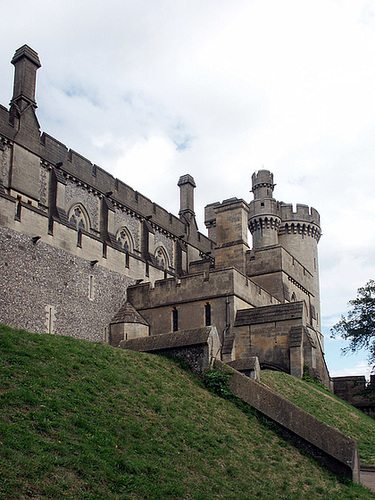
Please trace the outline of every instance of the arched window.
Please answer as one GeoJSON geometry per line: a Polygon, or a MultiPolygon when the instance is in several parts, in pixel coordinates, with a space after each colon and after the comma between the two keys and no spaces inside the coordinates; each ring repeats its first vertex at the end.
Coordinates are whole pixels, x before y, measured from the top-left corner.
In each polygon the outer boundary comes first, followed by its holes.
{"type": "Polygon", "coordinates": [[[296,302],[297,298],[296,300],[296,296],[294,292],[293,291],[291,298],[291,302],[296,302]]]}
{"type": "Polygon", "coordinates": [[[162,247],[158,247],[155,251],[155,256],[157,263],[161,269],[167,270],[168,268],[168,260],[167,255],[165,251],[162,247]]]}
{"type": "Polygon", "coordinates": [[[85,214],[85,210],[81,204],[76,204],[70,209],[68,217],[69,219],[69,223],[73,226],[78,230],[80,231],[84,230],[88,230],[89,226],[88,221],[88,217],[86,213],[85,214]]]}
{"type": "Polygon", "coordinates": [[[123,227],[117,231],[116,238],[117,243],[127,252],[132,252],[133,250],[133,244],[131,235],[127,228],[123,227]]]}

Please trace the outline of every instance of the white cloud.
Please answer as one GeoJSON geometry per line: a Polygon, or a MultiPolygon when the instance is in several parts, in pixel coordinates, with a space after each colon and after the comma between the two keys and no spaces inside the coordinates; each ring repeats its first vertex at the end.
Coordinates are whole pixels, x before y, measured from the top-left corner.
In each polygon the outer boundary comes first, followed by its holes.
{"type": "Polygon", "coordinates": [[[371,372],[371,368],[366,362],[362,360],[355,364],[349,364],[349,366],[345,366],[345,364],[339,368],[331,369],[330,372],[331,377],[339,377],[364,375],[368,381],[370,378],[371,372]]]}

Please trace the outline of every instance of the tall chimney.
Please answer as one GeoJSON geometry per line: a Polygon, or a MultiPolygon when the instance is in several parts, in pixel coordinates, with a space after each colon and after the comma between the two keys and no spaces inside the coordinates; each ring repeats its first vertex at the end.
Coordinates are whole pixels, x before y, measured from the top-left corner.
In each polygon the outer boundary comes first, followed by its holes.
{"type": "Polygon", "coordinates": [[[41,66],[41,64],[37,53],[32,49],[26,45],[24,45],[16,51],[11,62],[15,67],[15,72],[13,93],[13,97],[11,103],[16,103],[22,109],[29,104],[31,104],[35,107],[37,106],[35,98],[36,80],[36,72],[41,66]]]}
{"type": "Polygon", "coordinates": [[[180,209],[179,214],[180,218],[186,221],[184,222],[190,223],[191,219],[195,219],[194,204],[194,189],[196,186],[194,179],[191,175],[188,174],[181,176],[178,182],[178,186],[180,187],[180,209]]]}

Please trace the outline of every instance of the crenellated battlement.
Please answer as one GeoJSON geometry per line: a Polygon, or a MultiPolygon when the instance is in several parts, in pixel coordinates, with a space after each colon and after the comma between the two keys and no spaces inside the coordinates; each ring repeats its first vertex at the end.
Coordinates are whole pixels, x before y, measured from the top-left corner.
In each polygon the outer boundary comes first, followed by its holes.
{"type": "MultiPolygon", "coordinates": [[[[90,193],[98,194],[100,199],[105,196],[113,204],[121,209],[128,209],[138,216],[151,221],[154,226],[173,235],[178,238],[184,233],[189,241],[198,251],[207,252],[211,250],[212,242],[204,235],[198,232],[195,224],[190,224],[190,220],[182,220],[130,187],[83,156],[49,135],[45,133],[40,133],[38,121],[35,114],[36,104],[35,96],[36,76],[40,63],[37,53],[25,45],[16,51],[12,62],[15,66],[15,72],[14,93],[10,110],[0,107],[0,125],[1,135],[0,140],[8,141],[14,151],[7,167],[13,170],[12,162],[28,165],[27,179],[24,172],[7,176],[12,179],[12,186],[7,184],[3,187],[10,188],[18,195],[26,195],[28,199],[32,203],[48,205],[49,200],[40,200],[40,188],[36,180],[39,176],[40,165],[48,165],[49,170],[58,168],[62,176],[68,177],[90,193]],[[19,98],[34,104],[19,116],[12,110],[19,98]],[[17,126],[15,119],[21,120],[17,126]],[[29,153],[24,153],[24,147],[29,153]]],[[[190,196],[188,204],[194,218],[192,196],[190,196]]],[[[184,183],[187,179],[190,184],[194,184],[194,180],[188,175],[183,177],[184,183]]],[[[4,172],[0,172],[4,178],[4,172]]]]}
{"type": "Polygon", "coordinates": [[[281,202],[280,207],[281,218],[283,222],[292,221],[307,222],[316,225],[320,227],[320,216],[317,210],[314,208],[304,204],[296,204],[296,210],[293,210],[293,204],[288,204],[281,202]]]}

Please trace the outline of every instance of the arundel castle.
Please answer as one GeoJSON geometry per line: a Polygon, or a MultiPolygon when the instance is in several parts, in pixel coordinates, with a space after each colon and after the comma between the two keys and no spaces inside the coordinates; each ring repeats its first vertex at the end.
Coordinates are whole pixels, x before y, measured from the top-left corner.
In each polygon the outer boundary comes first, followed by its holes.
{"type": "Polygon", "coordinates": [[[36,74],[41,65],[36,51],[25,45],[15,52],[12,62],[15,68],[13,95],[9,109],[0,105],[0,246],[0,322],[35,332],[65,335],[118,345],[123,341],[132,341],[169,333],[182,339],[187,331],[199,331],[206,326],[214,326],[217,330],[214,356],[245,371],[251,359],[258,358],[261,367],[283,371],[302,378],[304,367],[328,386],[330,377],[325,363],[320,310],[318,253],[317,247],[321,234],[319,213],[314,209],[298,203],[297,208],[274,199],[274,180],[271,172],[262,169],[252,175],[252,201],[235,198],[209,203],[205,209],[206,236],[198,231],[194,209],[195,180],[188,174],[177,180],[180,191],[180,209],[178,218],[46,133],[41,134],[36,112],[36,74]]]}

